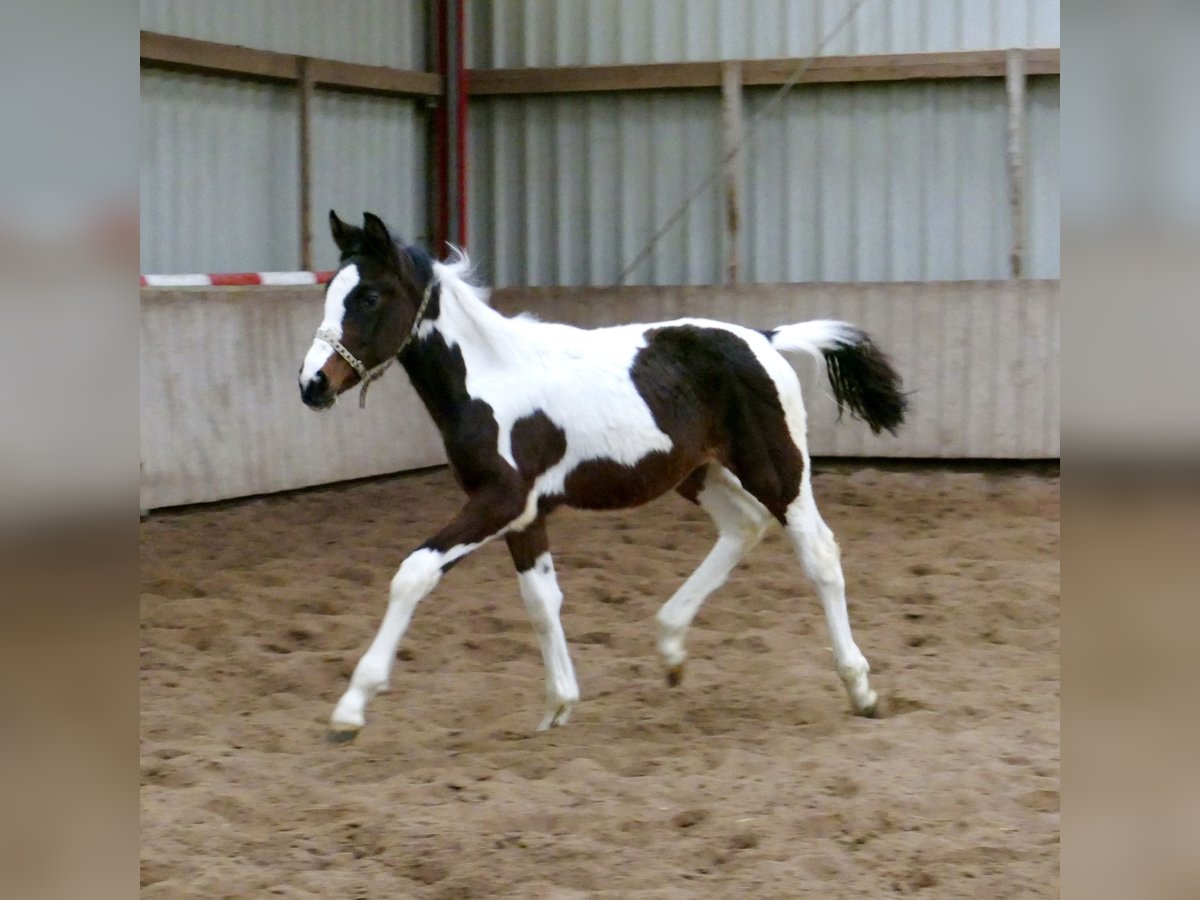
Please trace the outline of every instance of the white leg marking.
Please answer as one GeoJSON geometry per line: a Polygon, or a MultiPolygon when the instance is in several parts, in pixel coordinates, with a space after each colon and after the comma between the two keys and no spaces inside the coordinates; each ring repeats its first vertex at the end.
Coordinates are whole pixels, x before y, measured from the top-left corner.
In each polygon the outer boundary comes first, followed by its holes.
{"type": "Polygon", "coordinates": [[[761,539],[772,520],[767,510],[743,488],[735,475],[720,467],[709,466],[705,484],[698,496],[701,505],[710,515],[719,530],[718,541],[703,562],[668,601],[659,610],[656,617],[659,629],[659,650],[668,668],[668,676],[672,683],[678,683],[686,656],[684,641],[688,628],[707,597],[723,584],[734,567],[761,539]]]}
{"type": "Polygon", "coordinates": [[[878,697],[868,683],[869,663],[853,639],[849,622],[839,548],[832,532],[821,518],[814,501],[807,466],[800,494],[789,508],[787,515],[787,530],[808,576],[817,590],[823,607],[838,671],[856,712],[863,715],[874,715],[878,697]]]}
{"type": "Polygon", "coordinates": [[[538,557],[532,569],[518,575],[523,600],[539,642],[546,671],[546,714],[537,729],[542,730],[567,723],[572,707],[579,700],[579,691],[560,619],[563,596],[556,579],[551,554],[547,552],[538,557]]]}
{"type": "Polygon", "coordinates": [[[445,554],[429,549],[418,550],[406,558],[391,582],[389,603],[381,626],[370,646],[355,668],[350,685],[337,704],[331,718],[331,726],[334,731],[356,731],[364,725],[366,706],[376,693],[386,689],[397,648],[417,605],[436,585],[441,577],[441,567],[448,561],[464,554],[455,548],[445,554]]]}

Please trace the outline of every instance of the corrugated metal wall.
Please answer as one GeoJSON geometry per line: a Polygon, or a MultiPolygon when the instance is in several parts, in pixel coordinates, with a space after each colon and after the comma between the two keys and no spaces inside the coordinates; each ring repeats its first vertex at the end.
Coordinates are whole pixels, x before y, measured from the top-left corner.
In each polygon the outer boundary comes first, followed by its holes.
{"type": "MultiPolygon", "coordinates": [[[[471,26],[468,65],[479,68],[581,65],[812,56],[823,38],[853,5],[852,0],[533,0],[496,0],[470,4],[471,26]]],[[[824,50],[825,55],[905,53],[1060,46],[1059,0],[867,0],[851,22],[824,50]]]]}
{"type": "MultiPolygon", "coordinates": [[[[141,247],[143,272],[196,272],[290,270],[299,266],[298,97],[291,87],[189,74],[142,71],[141,247]]],[[[314,261],[318,268],[333,266],[337,253],[328,237],[327,212],[335,207],[346,220],[372,210],[410,238],[426,234],[425,117],[413,101],[316,91],[312,109],[314,261]]]]}
{"type": "MultiPolygon", "coordinates": [[[[622,268],[650,238],[656,225],[672,213],[704,173],[719,163],[721,154],[720,97],[716,92],[672,92],[632,95],[586,95],[559,97],[499,98],[471,103],[470,158],[470,247],[483,279],[497,285],[601,285],[614,283],[622,268]]],[[[660,243],[654,257],[632,274],[630,283],[710,283],[720,280],[720,260],[714,252],[714,236],[722,233],[719,184],[715,181],[690,207],[684,219],[660,243]]]]}
{"type": "Polygon", "coordinates": [[[1027,250],[1027,271],[1032,277],[1057,278],[1060,274],[1060,110],[1059,77],[1030,79],[1027,89],[1028,108],[1027,137],[1027,156],[1028,166],[1026,200],[1027,212],[1026,246],[1027,250]]]}
{"type": "MultiPolygon", "coordinates": [[[[199,75],[142,70],[141,251],[142,272],[190,272],[288,270],[299,267],[299,99],[295,87],[199,75]]],[[[328,236],[326,216],[332,206],[347,220],[371,209],[411,239],[426,236],[426,116],[414,101],[317,90],[312,109],[314,265],[322,269],[336,264],[336,252],[328,236]]],[[[278,3],[142,2],[142,27],[146,30],[365,63],[419,68],[423,62],[424,4],[402,0],[347,3],[351,9],[330,18],[327,4],[316,2],[278,3]]]]}
{"type": "MultiPolygon", "coordinates": [[[[1011,233],[1005,156],[1007,104],[1003,80],[981,79],[951,82],[801,86],[792,91],[774,114],[760,119],[747,146],[744,212],[745,281],[856,281],[993,279],[1007,277],[1011,233]]],[[[610,285],[691,191],[719,164],[722,151],[720,96],[714,90],[482,99],[471,104],[471,250],[486,280],[497,285],[610,285]]],[[[1028,93],[1028,276],[1058,278],[1058,77],[1031,78],[1028,93]]],[[[721,281],[723,262],[722,178],[717,177],[626,281],[632,284],[704,284],[721,281]]],[[[747,120],[768,103],[772,88],[746,90],[747,120]]]]}
{"type": "MultiPolygon", "coordinates": [[[[798,86],[775,113],[755,126],[746,149],[743,279],[753,281],[951,280],[1006,278],[1011,231],[1005,156],[1007,103],[1002,79],[949,82],[798,86]]],[[[480,98],[471,104],[470,248],[486,280],[499,285],[611,285],[689,193],[710,175],[723,154],[720,98],[716,90],[653,93],[480,98]]],[[[470,64],[478,68],[632,63],[809,55],[852,6],[851,0],[499,0],[471,5],[470,64]]],[[[844,31],[823,50],[827,55],[1059,46],[1059,0],[867,0],[844,31]]],[[[1030,277],[1055,278],[1059,275],[1058,77],[1029,79],[1027,269],[1030,277]]],[[[722,178],[716,177],[625,283],[635,284],[704,284],[721,280],[725,259],[722,178]]],[[[768,102],[774,88],[746,90],[747,122],[768,102]]]]}
{"type": "MultiPolygon", "coordinates": [[[[748,149],[745,248],[747,281],[868,281],[990,279],[1007,277],[1012,228],[1006,165],[1007,100],[1003,81],[979,79],[953,82],[835,85],[799,89],[786,96],[779,114],[763,118],[748,149]]],[[[1029,93],[1029,259],[1026,274],[1038,278],[1058,277],[1058,78],[1031,78],[1029,93]]],[[[748,90],[747,115],[754,115],[770,100],[771,89],[748,90]]]]}
{"type": "MultiPolygon", "coordinates": [[[[743,278],[760,281],[818,280],[988,279],[1006,275],[1009,232],[1004,153],[1005,97],[1000,80],[917,84],[800,86],[758,127],[747,148],[743,278]]],[[[498,284],[611,285],[655,231],[720,160],[720,98],[714,90],[642,94],[478,99],[472,103],[470,137],[470,247],[485,279],[498,284]]],[[[295,268],[298,261],[297,104],[293,89],[148,70],[143,73],[142,271],[204,271],[295,268]]],[[[847,2],[692,0],[686,2],[507,0],[469,5],[476,65],[567,64],[801,54],[850,7],[847,2]]],[[[324,214],[332,205],[349,217],[371,208],[412,238],[427,237],[425,119],[414,102],[319,92],[314,105],[314,249],[319,267],[335,258],[325,234],[324,214]]],[[[413,0],[354,2],[344,15],[330,18],[321,3],[143,1],[144,29],[395,66],[421,64],[424,3],[413,0]]],[[[832,53],[930,50],[1055,45],[1058,38],[1058,0],[928,0],[899,3],[868,0],[832,53]]],[[[1028,275],[1058,277],[1058,78],[1030,79],[1028,275]]],[[[714,179],[627,282],[659,284],[719,282],[725,257],[720,178],[714,179]]],[[[772,92],[764,88],[747,90],[746,114],[753,117],[772,92]]]]}
{"type": "Polygon", "coordinates": [[[359,63],[413,69],[425,69],[425,0],[283,0],[140,0],[140,26],[142,30],[255,48],[359,63]]]}

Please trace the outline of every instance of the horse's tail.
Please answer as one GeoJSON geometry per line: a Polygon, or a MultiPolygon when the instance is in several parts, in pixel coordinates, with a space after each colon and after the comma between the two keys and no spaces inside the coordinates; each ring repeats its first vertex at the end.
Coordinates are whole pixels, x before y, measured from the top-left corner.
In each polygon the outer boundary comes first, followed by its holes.
{"type": "Polygon", "coordinates": [[[804,352],[824,357],[829,381],[840,412],[847,406],[854,416],[865,421],[875,434],[885,428],[893,434],[904,419],[908,404],[902,389],[902,381],[888,357],[875,345],[864,331],[849,323],[830,320],[816,320],[781,327],[765,332],[773,347],[784,352],[804,352]]]}

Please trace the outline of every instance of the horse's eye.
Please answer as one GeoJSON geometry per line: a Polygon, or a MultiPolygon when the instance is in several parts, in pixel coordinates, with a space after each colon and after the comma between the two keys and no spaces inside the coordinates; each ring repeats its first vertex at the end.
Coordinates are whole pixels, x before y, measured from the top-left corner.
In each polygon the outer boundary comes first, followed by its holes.
{"type": "Polygon", "coordinates": [[[362,308],[369,310],[374,308],[378,303],[379,298],[377,294],[373,293],[363,294],[361,301],[362,308]]]}

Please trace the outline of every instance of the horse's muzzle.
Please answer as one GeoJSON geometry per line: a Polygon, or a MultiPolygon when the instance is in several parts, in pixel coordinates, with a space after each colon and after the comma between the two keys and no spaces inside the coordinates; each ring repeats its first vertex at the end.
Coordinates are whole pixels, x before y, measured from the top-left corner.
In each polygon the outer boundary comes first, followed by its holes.
{"type": "Polygon", "coordinates": [[[326,375],[321,371],[317,371],[306,384],[301,384],[301,397],[303,402],[312,409],[321,410],[329,408],[335,401],[336,397],[331,389],[326,375]]]}

